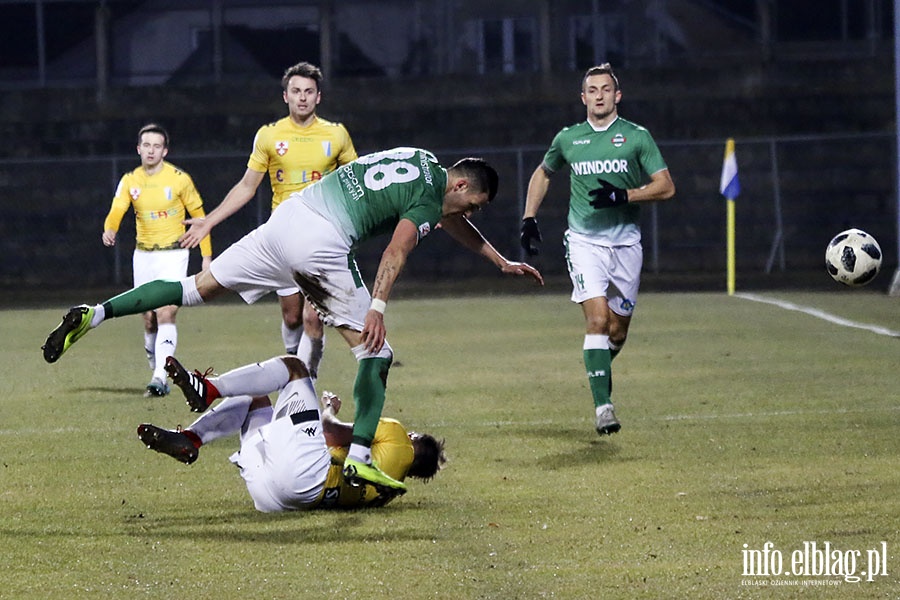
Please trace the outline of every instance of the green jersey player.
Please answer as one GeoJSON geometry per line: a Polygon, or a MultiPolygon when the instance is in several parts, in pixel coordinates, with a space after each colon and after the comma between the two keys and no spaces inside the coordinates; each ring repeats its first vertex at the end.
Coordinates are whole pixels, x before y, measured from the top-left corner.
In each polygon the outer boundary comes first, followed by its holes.
{"type": "Polygon", "coordinates": [[[572,301],[581,305],[586,323],[583,356],[595,408],[595,428],[600,435],[615,433],[621,428],[611,402],[611,362],[624,344],[636,302],[643,256],[639,223],[639,202],[670,199],[675,193],[675,187],[661,154],[648,130],[618,116],[617,109],[621,93],[617,79],[609,63],[589,68],[582,81],[581,99],[586,108],[587,121],[561,130],[530,179],[521,229],[521,244],[528,254],[538,254],[541,236],[535,216],[548,190],[550,177],[567,166],[570,182],[570,202],[564,242],[568,269],[573,286],[572,301]]]}
{"type": "MultiPolygon", "coordinates": [[[[268,292],[298,284],[307,299],[322,314],[324,324],[335,327],[350,346],[359,363],[354,390],[356,417],[353,427],[353,440],[343,469],[349,483],[370,483],[384,493],[404,493],[405,485],[382,472],[371,462],[371,445],[384,404],[386,380],[393,354],[385,339],[384,311],[392,288],[409,255],[421,239],[439,226],[459,242],[496,265],[503,273],[531,277],[542,284],[541,273],[527,264],[509,261],[498,252],[467,219],[471,214],[486,205],[496,194],[498,179],[496,171],[482,159],[464,158],[445,170],[429,151],[413,148],[399,148],[363,157],[340,168],[282,202],[267,222],[228,248],[198,275],[177,281],[153,281],[94,306],[83,305],[71,308],[43,346],[46,362],[55,362],[72,344],[105,319],[134,314],[165,305],[198,305],[230,290],[252,303],[268,292]],[[377,235],[390,234],[390,241],[383,253],[370,295],[351,259],[357,244],[377,235]]],[[[195,412],[203,412],[213,399],[201,377],[185,372],[177,385],[197,390],[188,403],[195,412]]],[[[205,217],[214,225],[231,215],[224,202],[205,217]]]]}

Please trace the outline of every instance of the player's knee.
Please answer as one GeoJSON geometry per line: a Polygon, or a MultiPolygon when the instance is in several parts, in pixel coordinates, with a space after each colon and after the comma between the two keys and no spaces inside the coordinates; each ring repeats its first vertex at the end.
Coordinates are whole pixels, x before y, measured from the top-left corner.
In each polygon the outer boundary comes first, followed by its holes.
{"type": "Polygon", "coordinates": [[[295,330],[303,325],[303,320],[301,316],[299,311],[285,310],[282,313],[282,319],[285,325],[291,330],[295,330]]]}
{"type": "Polygon", "coordinates": [[[307,367],[303,361],[295,356],[290,355],[281,357],[281,359],[289,371],[289,380],[293,381],[294,380],[301,379],[309,377],[309,372],[307,367]]]}

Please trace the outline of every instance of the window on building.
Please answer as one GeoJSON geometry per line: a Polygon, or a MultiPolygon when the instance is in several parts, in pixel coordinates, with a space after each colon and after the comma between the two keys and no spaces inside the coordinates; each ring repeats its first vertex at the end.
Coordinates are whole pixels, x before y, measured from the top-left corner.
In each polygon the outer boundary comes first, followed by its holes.
{"type": "Polygon", "coordinates": [[[478,57],[478,73],[500,72],[505,73],[537,71],[537,46],[536,23],[534,18],[505,18],[503,19],[490,19],[481,21],[481,27],[478,57]]]}
{"type": "Polygon", "coordinates": [[[607,62],[618,64],[624,61],[626,42],[626,31],[624,18],[620,14],[598,13],[591,15],[577,15],[569,18],[569,67],[574,70],[583,70],[595,65],[607,62]]]}

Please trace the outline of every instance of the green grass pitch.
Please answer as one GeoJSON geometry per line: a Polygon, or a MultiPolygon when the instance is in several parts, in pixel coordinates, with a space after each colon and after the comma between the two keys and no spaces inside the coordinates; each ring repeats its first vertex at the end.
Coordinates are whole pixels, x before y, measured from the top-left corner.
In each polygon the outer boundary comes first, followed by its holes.
{"type": "MultiPolygon", "coordinates": [[[[170,428],[193,420],[178,391],[161,400],[141,397],[150,375],[143,355],[140,317],[116,319],[91,332],[54,365],[44,364],[39,347],[66,308],[0,311],[3,398],[0,402],[0,598],[501,598],[897,598],[900,591],[900,339],[832,323],[813,316],[723,294],[649,293],[642,295],[628,344],[614,364],[614,399],[623,430],[612,437],[597,437],[581,354],[583,327],[580,310],[563,294],[393,300],[387,311],[388,335],[400,365],[391,371],[385,415],[448,440],[449,467],[428,484],[411,480],[409,493],[382,510],[264,515],[255,512],[229,455],[238,447],[234,437],[204,446],[197,463],[188,467],[141,446],[134,429],[144,421],[170,428]],[[762,551],[768,541],[789,570],[793,554],[810,541],[838,550],[842,559],[860,551],[856,574],[866,569],[867,550],[887,548],[878,575],[852,584],[840,576],[745,576],[747,551],[762,551]]],[[[180,311],[178,356],[187,367],[221,371],[280,353],[279,312],[274,301],[254,305],[222,304],[180,311]]],[[[900,331],[900,300],[866,290],[829,293],[772,292],[767,295],[852,320],[900,331]]],[[[355,363],[339,335],[330,332],[319,384],[349,399],[342,415],[351,419],[355,363]]]]}

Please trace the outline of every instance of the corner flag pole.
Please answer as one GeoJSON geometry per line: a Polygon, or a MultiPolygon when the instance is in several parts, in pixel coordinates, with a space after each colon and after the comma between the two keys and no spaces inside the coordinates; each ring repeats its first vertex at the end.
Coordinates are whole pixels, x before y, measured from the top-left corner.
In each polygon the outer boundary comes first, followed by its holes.
{"type": "Polygon", "coordinates": [[[736,262],[735,249],[735,198],[740,194],[740,188],[735,151],[735,143],[733,138],[727,138],[722,171],[720,181],[720,193],[726,198],[727,216],[726,232],[727,252],[727,295],[733,295],[735,291],[735,266],[736,262]]]}

